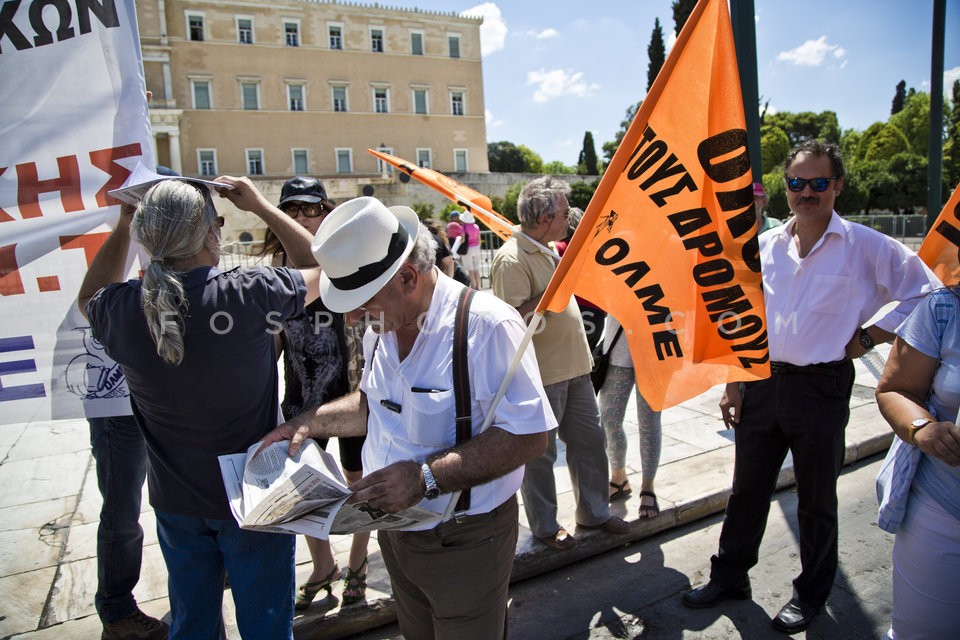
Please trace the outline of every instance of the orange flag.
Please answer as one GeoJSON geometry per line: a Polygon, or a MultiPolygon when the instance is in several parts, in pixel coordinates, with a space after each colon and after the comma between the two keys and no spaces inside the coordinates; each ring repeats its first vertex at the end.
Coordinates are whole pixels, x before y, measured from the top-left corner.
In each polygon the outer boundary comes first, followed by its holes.
{"type": "Polygon", "coordinates": [[[699,0],[606,171],[538,307],[538,311],[561,311],[576,293],[611,313],[625,327],[640,392],[654,409],[661,410],[695,396],[719,383],[766,378],[770,373],[751,174],[741,95],[727,0],[699,0]]]}
{"type": "Polygon", "coordinates": [[[958,260],[958,250],[960,250],[960,185],[958,185],[925,238],[918,252],[919,256],[928,267],[934,272],[945,286],[954,286],[960,284],[960,260],[958,260]]]}
{"type": "Polygon", "coordinates": [[[401,170],[426,185],[434,189],[472,213],[481,222],[505,241],[513,235],[513,223],[493,210],[490,198],[434,170],[417,166],[401,158],[368,148],[369,153],[401,170]]]}

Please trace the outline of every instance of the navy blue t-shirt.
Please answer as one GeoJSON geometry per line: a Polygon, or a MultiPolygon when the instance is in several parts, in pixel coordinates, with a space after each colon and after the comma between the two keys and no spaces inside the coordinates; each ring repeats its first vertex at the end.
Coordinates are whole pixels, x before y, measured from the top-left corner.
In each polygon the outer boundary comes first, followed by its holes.
{"type": "Polygon", "coordinates": [[[184,283],[188,305],[183,359],[178,367],[163,361],[157,353],[141,307],[141,282],[137,280],[112,284],[98,291],[86,306],[94,337],[103,344],[108,355],[121,365],[129,386],[134,414],[145,436],[149,459],[148,485],[151,505],[161,511],[206,518],[232,519],[217,459],[219,455],[243,452],[278,424],[278,384],[274,337],[285,320],[303,312],[306,288],[299,271],[282,268],[236,269],[223,273],[212,267],[200,267],[180,276],[184,283]]]}

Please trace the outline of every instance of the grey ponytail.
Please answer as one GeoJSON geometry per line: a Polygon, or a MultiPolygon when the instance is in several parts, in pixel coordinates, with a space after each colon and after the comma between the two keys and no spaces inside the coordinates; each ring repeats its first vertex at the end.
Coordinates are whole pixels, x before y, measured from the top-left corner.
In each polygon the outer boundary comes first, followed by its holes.
{"type": "Polygon", "coordinates": [[[142,285],[142,304],[148,327],[155,344],[158,355],[166,362],[179,366],[184,356],[185,318],[188,308],[183,285],[173,268],[164,261],[174,261],[194,256],[204,248],[218,250],[218,243],[208,233],[216,218],[216,211],[205,187],[199,187],[180,180],[168,180],[156,184],[147,191],[133,218],[131,234],[153,257],[144,270],[142,285]]]}

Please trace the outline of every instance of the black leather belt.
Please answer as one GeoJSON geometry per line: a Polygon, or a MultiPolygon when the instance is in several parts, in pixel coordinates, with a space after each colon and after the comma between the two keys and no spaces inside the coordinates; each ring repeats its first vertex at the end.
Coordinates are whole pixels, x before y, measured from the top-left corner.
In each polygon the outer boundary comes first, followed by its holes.
{"type": "Polygon", "coordinates": [[[771,372],[775,374],[807,374],[828,375],[835,376],[839,374],[840,369],[848,363],[848,360],[840,360],[835,362],[823,363],[819,363],[808,365],[798,365],[782,362],[771,362],[771,372]]]}

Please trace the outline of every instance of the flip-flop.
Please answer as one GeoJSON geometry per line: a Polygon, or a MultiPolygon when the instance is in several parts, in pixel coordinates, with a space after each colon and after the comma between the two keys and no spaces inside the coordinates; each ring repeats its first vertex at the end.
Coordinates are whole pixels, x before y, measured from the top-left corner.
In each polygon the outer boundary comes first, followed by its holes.
{"type": "Polygon", "coordinates": [[[622,483],[618,484],[614,482],[609,482],[609,487],[617,490],[609,495],[609,500],[610,502],[627,499],[632,493],[632,489],[628,487],[629,480],[626,480],[622,483]]]}
{"type": "Polygon", "coordinates": [[[660,515],[660,511],[656,495],[651,491],[641,491],[640,494],[641,500],[641,504],[639,507],[638,517],[641,519],[652,519],[657,517],[660,515]],[[642,505],[642,497],[649,497],[653,499],[653,505],[642,505]]]}

